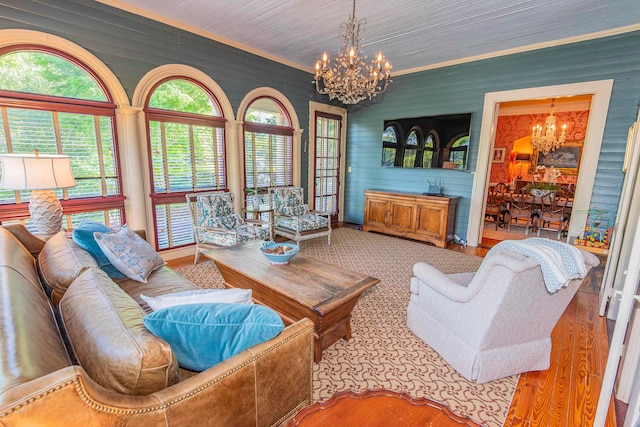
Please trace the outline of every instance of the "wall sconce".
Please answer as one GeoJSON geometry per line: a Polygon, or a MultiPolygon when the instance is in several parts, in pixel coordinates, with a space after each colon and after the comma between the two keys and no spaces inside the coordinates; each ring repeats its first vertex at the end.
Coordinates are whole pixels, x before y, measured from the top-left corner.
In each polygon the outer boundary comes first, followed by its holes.
{"type": "Polygon", "coordinates": [[[41,235],[48,236],[55,234],[61,230],[62,220],[62,205],[52,189],[74,187],[76,183],[71,170],[70,156],[47,154],[40,155],[37,151],[33,154],[0,154],[0,160],[2,167],[2,177],[0,181],[0,188],[15,190],[32,190],[29,205],[29,209],[33,223],[41,235]]]}

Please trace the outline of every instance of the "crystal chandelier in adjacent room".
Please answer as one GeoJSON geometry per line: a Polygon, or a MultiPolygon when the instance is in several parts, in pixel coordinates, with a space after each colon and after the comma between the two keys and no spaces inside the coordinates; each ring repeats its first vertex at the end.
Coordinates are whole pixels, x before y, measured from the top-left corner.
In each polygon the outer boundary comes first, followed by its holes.
{"type": "Polygon", "coordinates": [[[348,21],[341,24],[340,31],[343,38],[343,46],[332,64],[330,59],[325,51],[321,60],[317,61],[315,65],[315,85],[318,93],[328,95],[330,99],[337,99],[345,104],[355,104],[364,99],[370,99],[378,94],[383,93],[387,88],[390,81],[391,64],[387,61],[381,52],[368,64],[367,57],[360,52],[360,43],[362,39],[359,33],[364,32],[365,18],[358,20],[355,16],[355,0],[354,0],[352,13],[348,21]]]}
{"type": "Polygon", "coordinates": [[[538,124],[533,126],[531,141],[532,147],[545,155],[563,145],[566,139],[565,133],[566,129],[566,124],[563,125],[561,135],[557,137],[556,127],[555,122],[556,122],[555,111],[555,100],[553,98],[549,112],[549,116],[546,118],[544,126],[538,124]]]}

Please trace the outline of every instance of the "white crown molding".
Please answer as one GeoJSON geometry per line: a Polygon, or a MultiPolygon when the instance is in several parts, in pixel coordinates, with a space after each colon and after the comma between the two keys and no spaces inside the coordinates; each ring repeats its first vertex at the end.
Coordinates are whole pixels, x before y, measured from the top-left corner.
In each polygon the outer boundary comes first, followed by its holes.
{"type": "Polygon", "coordinates": [[[442,62],[421,67],[418,67],[400,71],[393,73],[394,76],[404,75],[456,65],[466,63],[503,56],[558,46],[596,39],[617,35],[640,30],[640,23],[631,25],[572,37],[518,47],[479,55],[442,62]]]}
{"type": "Polygon", "coordinates": [[[134,7],[130,5],[126,4],[119,0],[95,0],[98,2],[134,14],[195,34],[230,46],[282,64],[290,67],[311,73],[314,73],[313,67],[307,67],[284,59],[249,46],[198,28],[163,16],[142,8],[134,7]]]}
{"type": "MultiPolygon", "coordinates": [[[[617,35],[640,30],[640,23],[587,34],[534,44],[457,59],[419,67],[396,71],[392,75],[397,76],[430,70],[508,55],[536,50],[617,35]]],[[[148,10],[129,5],[119,0],[96,0],[97,2],[175,27],[262,57],[302,71],[314,73],[313,67],[305,66],[276,56],[215,34],[157,14],[148,10]]]]}

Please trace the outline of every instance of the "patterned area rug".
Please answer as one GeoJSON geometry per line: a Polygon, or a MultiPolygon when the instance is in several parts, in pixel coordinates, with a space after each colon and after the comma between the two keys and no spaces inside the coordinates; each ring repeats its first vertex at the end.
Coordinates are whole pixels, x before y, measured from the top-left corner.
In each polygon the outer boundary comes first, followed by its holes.
{"type": "MultiPolygon", "coordinates": [[[[348,389],[360,391],[370,388],[384,388],[405,392],[416,397],[426,397],[447,404],[454,413],[468,417],[488,426],[502,426],[508,410],[518,379],[517,375],[479,385],[468,381],[447,364],[439,355],[410,331],[406,325],[406,310],[409,300],[409,284],[413,265],[419,261],[426,261],[447,273],[475,271],[481,262],[481,258],[438,248],[417,242],[345,228],[337,228],[332,235],[332,243],[328,247],[326,237],[301,242],[300,251],[312,257],[369,275],[380,279],[380,283],[362,295],[352,313],[352,337],[351,341],[340,340],[325,351],[322,361],[314,367],[314,400],[327,400],[336,392],[348,389]]],[[[223,280],[211,260],[177,270],[199,286],[214,288],[223,286],[223,280]]]]}

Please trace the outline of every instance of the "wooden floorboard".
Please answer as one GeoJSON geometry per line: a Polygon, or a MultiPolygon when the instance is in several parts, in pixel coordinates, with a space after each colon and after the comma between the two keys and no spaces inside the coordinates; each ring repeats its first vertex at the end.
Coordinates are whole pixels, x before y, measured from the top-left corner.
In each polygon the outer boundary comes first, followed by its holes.
{"type": "MultiPolygon", "coordinates": [[[[552,334],[552,352],[549,370],[521,374],[504,425],[508,427],[530,427],[569,426],[592,427],[608,353],[606,319],[598,315],[598,287],[601,282],[604,265],[593,269],[559,321],[552,334]]],[[[450,244],[448,249],[484,257],[489,249],[498,242],[484,239],[480,247],[474,248],[450,244]]],[[[172,268],[189,265],[194,261],[191,256],[168,262],[172,268]]],[[[614,407],[612,398],[605,427],[616,427],[614,407]]]]}

